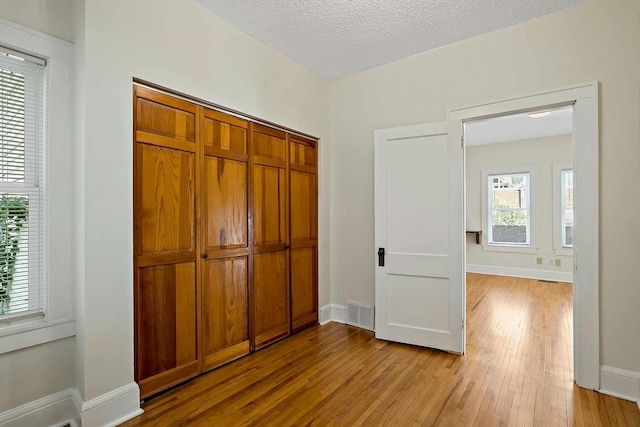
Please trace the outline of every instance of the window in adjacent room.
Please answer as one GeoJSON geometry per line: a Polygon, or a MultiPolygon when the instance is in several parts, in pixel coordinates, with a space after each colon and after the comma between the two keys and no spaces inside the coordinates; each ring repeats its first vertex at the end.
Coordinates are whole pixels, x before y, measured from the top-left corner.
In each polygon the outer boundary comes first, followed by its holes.
{"type": "Polygon", "coordinates": [[[561,176],[561,213],[562,235],[562,246],[566,248],[573,248],[573,193],[574,195],[573,186],[573,169],[568,170],[563,170],[561,176]]]}
{"type": "Polygon", "coordinates": [[[571,255],[573,247],[574,225],[574,178],[573,169],[571,164],[554,164],[554,250],[557,255],[571,255]]]}
{"type": "Polygon", "coordinates": [[[530,170],[515,172],[486,173],[487,197],[486,203],[488,204],[487,227],[488,245],[524,247],[532,247],[531,240],[532,233],[531,208],[531,185],[532,175],[530,170]]]}
{"type": "Polygon", "coordinates": [[[0,322],[44,316],[44,247],[43,243],[44,206],[44,145],[45,61],[0,46],[0,322]]]}

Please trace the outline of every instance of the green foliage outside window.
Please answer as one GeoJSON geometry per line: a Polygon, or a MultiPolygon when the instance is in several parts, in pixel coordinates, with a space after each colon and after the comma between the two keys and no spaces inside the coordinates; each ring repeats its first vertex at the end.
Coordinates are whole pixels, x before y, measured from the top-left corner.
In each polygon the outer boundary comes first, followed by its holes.
{"type": "MultiPolygon", "coordinates": [[[[526,226],[527,222],[526,211],[522,210],[493,210],[493,220],[492,224],[499,226],[526,226]]],[[[509,208],[506,206],[494,206],[494,208],[509,208]]]]}
{"type": "Polygon", "coordinates": [[[24,237],[23,232],[28,220],[28,200],[26,197],[14,196],[2,196],[0,199],[0,315],[8,313],[15,270],[16,261],[20,248],[20,239],[24,237]]]}

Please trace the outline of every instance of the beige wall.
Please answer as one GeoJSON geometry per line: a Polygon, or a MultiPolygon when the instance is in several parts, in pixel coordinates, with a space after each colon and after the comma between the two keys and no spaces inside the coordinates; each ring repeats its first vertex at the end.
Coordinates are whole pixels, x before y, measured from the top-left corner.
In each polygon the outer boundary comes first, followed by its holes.
{"type": "Polygon", "coordinates": [[[72,0],[0,0],[0,18],[10,21],[66,41],[73,41],[72,12],[72,0]]]}
{"type": "Polygon", "coordinates": [[[0,413],[18,406],[75,386],[73,349],[74,343],[74,338],[68,338],[33,347],[19,351],[0,355],[0,413]]]}
{"type": "Polygon", "coordinates": [[[331,280],[332,302],[342,304],[348,299],[370,303],[374,302],[373,136],[375,129],[445,120],[448,109],[478,104],[595,80],[600,81],[600,153],[601,331],[601,363],[629,370],[640,371],[640,340],[637,329],[628,325],[640,325],[640,290],[636,268],[640,242],[632,230],[640,230],[640,200],[626,197],[640,179],[640,125],[640,3],[636,0],[591,0],[577,6],[522,24],[438,49],[333,82],[331,86],[332,153],[331,176],[331,280]]]}
{"type": "MultiPolygon", "coordinates": [[[[71,387],[75,386],[74,364],[74,338],[68,338],[0,355],[0,409],[0,413],[4,411],[71,387]]],[[[8,20],[38,31],[68,41],[72,39],[71,22],[71,0],[0,0],[0,18],[8,20]]]]}
{"type": "Polygon", "coordinates": [[[86,25],[77,29],[78,56],[82,58],[77,65],[80,95],[77,100],[79,127],[77,178],[84,185],[78,189],[78,226],[83,234],[78,241],[79,309],[78,321],[82,328],[77,353],[79,362],[78,385],[85,400],[94,398],[133,381],[132,146],[132,78],[137,77],[320,137],[320,269],[320,304],[330,302],[328,279],[329,151],[329,87],[326,81],[189,0],[86,0],[83,11],[81,5],[77,8],[86,25]]]}
{"type": "Polygon", "coordinates": [[[535,216],[535,253],[500,252],[484,250],[482,245],[475,244],[475,236],[467,236],[467,264],[553,271],[572,272],[572,257],[555,255],[553,244],[553,163],[572,163],[572,145],[571,134],[553,137],[468,147],[466,151],[466,185],[467,229],[487,231],[487,227],[482,225],[482,207],[485,202],[482,197],[482,188],[485,183],[482,178],[482,169],[528,166],[536,167],[535,195],[532,205],[535,216]],[[558,267],[549,265],[549,259],[560,259],[562,265],[558,267]],[[543,265],[536,265],[536,257],[543,257],[543,265]]]}

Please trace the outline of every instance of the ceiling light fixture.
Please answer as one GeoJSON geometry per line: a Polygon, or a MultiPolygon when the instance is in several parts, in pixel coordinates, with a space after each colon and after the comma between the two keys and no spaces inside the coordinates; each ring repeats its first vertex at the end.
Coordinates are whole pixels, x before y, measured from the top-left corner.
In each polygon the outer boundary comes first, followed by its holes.
{"type": "Polygon", "coordinates": [[[544,117],[552,113],[550,112],[552,111],[539,111],[541,112],[537,112],[529,114],[528,115],[529,117],[534,118],[539,118],[544,117]]]}

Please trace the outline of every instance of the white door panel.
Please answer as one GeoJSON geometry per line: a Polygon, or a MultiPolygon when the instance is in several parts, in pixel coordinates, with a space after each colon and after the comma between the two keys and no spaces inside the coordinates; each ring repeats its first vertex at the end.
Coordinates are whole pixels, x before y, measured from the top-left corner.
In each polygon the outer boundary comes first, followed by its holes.
{"type": "Polygon", "coordinates": [[[430,255],[428,256],[412,253],[412,255],[392,252],[387,254],[385,262],[386,274],[399,274],[425,276],[445,278],[450,276],[451,266],[450,258],[445,255],[430,255]]]}
{"type": "Polygon", "coordinates": [[[429,137],[422,137],[398,139],[386,146],[387,166],[387,175],[393,178],[387,181],[388,203],[387,207],[388,249],[394,252],[448,254],[448,232],[440,226],[446,219],[448,210],[446,205],[429,202],[433,200],[442,200],[448,190],[446,183],[447,179],[447,150],[448,134],[429,137]],[[425,168],[424,160],[430,158],[441,159],[433,167],[425,168]],[[414,227],[407,227],[407,223],[418,217],[432,220],[414,224],[414,227]],[[431,182],[436,182],[440,185],[427,185],[431,182]]]}
{"type": "Polygon", "coordinates": [[[376,338],[384,339],[463,353],[463,307],[464,283],[463,250],[464,232],[463,227],[462,148],[460,143],[462,124],[458,122],[423,125],[377,131],[375,151],[375,231],[376,249],[385,248],[384,266],[376,266],[376,338]]]}

